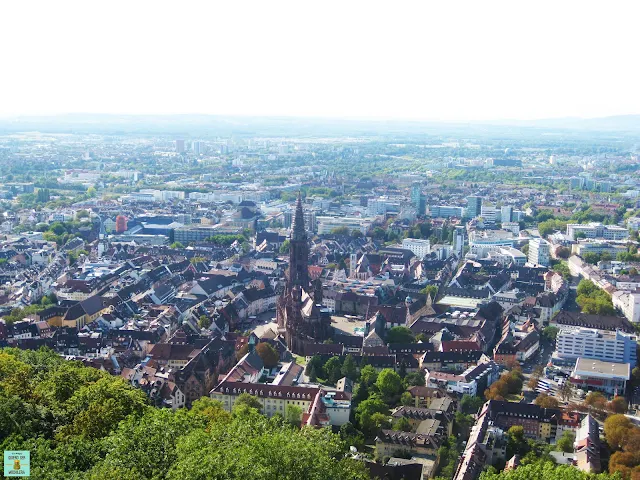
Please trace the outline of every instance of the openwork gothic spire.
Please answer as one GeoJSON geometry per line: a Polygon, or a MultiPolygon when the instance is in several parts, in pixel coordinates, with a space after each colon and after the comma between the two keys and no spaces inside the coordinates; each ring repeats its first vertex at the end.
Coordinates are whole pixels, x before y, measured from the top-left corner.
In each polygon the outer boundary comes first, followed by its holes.
{"type": "Polygon", "coordinates": [[[307,237],[304,222],[304,215],[302,205],[302,201],[301,194],[299,191],[298,195],[296,208],[291,237],[291,240],[306,240],[307,237]]]}

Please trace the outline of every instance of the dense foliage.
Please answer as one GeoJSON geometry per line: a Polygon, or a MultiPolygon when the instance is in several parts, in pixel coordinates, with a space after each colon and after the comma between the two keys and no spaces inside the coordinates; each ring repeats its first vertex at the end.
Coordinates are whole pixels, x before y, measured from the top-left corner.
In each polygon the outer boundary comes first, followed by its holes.
{"type": "MultiPolygon", "coordinates": [[[[54,353],[44,349],[36,352],[7,349],[0,351],[0,443],[2,449],[31,450],[31,477],[39,479],[103,480],[184,479],[242,479],[248,476],[265,479],[367,479],[363,464],[343,457],[347,446],[340,437],[326,429],[296,428],[280,415],[269,419],[259,413],[252,398],[239,402],[232,414],[223,410],[221,404],[206,397],[195,402],[192,409],[175,411],[148,406],[145,393],[132,387],[122,379],[78,363],[64,361],[54,353]]],[[[299,412],[288,412],[288,416],[296,418],[299,412]]]]}
{"type": "Polygon", "coordinates": [[[609,472],[620,472],[625,478],[636,478],[640,473],[640,428],[634,425],[629,418],[622,414],[610,415],[605,421],[604,426],[604,431],[607,442],[612,451],[614,452],[609,461],[609,472]]]}
{"type": "Polygon", "coordinates": [[[523,377],[521,369],[517,364],[512,370],[502,374],[500,378],[489,387],[484,393],[487,400],[504,400],[509,395],[519,394],[522,390],[523,384],[523,377]]]}
{"type": "Polygon", "coordinates": [[[480,480],[600,480],[619,479],[617,475],[600,474],[596,475],[587,473],[569,465],[557,466],[551,461],[540,460],[526,465],[523,465],[514,470],[497,473],[486,471],[481,474],[480,480]]]}
{"type": "Polygon", "coordinates": [[[577,288],[577,295],[576,302],[581,308],[583,313],[589,314],[606,315],[615,315],[615,310],[611,298],[605,291],[600,289],[590,280],[582,279],[577,288]]]}
{"type": "Polygon", "coordinates": [[[412,331],[408,328],[403,326],[397,326],[391,328],[387,333],[387,343],[397,343],[401,344],[406,343],[415,343],[415,338],[412,331]]]}

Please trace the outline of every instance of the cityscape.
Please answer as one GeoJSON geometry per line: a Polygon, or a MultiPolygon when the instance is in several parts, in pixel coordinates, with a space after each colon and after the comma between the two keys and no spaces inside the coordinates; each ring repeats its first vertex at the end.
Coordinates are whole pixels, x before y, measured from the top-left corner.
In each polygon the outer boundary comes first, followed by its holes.
{"type": "Polygon", "coordinates": [[[241,5],[129,6],[117,1],[118,8],[39,5],[33,12],[23,5],[10,6],[0,42],[10,46],[0,92],[0,434],[4,477],[56,480],[428,480],[639,480],[640,476],[640,114],[631,46],[638,12],[562,6],[523,6],[347,5],[334,9],[308,5],[241,5]],[[32,18],[34,40],[25,40],[26,17],[32,18]]]}
{"type": "MultiPolygon", "coordinates": [[[[627,453],[611,446],[606,429],[612,418],[634,434],[640,372],[636,365],[640,311],[638,232],[640,225],[640,186],[636,133],[603,134],[595,150],[588,134],[567,130],[551,143],[536,129],[522,128],[513,147],[500,130],[481,134],[436,128],[432,134],[407,133],[399,144],[394,135],[375,132],[341,137],[247,135],[180,137],[148,133],[14,133],[10,124],[1,139],[0,343],[8,349],[2,359],[31,370],[58,357],[45,382],[53,382],[70,367],[78,377],[58,409],[95,384],[83,379],[85,367],[97,369],[144,404],[168,410],[203,408],[203,397],[227,416],[246,404],[267,418],[280,417],[296,429],[332,429],[348,450],[358,478],[483,478],[543,460],[593,473],[621,471],[615,459],[627,453]]],[[[20,433],[7,410],[5,441],[20,433]]],[[[4,392],[17,387],[12,376],[3,372],[4,392]]],[[[26,394],[15,397],[25,408],[36,400],[26,394]]],[[[108,408],[98,397],[85,408],[108,408]]],[[[53,424],[54,433],[73,426],[53,424]]]]}

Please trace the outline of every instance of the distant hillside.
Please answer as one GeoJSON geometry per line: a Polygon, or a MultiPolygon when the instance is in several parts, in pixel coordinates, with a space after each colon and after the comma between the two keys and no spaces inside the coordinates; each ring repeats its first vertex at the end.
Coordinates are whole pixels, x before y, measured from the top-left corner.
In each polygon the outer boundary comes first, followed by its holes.
{"type": "Polygon", "coordinates": [[[186,115],[118,115],[96,114],[66,114],[53,116],[32,116],[0,118],[0,133],[35,131],[51,133],[69,133],[84,134],[91,133],[117,135],[135,134],[139,135],[214,136],[298,136],[302,137],[355,136],[395,136],[428,134],[488,136],[495,135],[520,136],[539,136],[543,130],[616,132],[640,134],[640,115],[632,115],[586,119],[572,118],[535,120],[531,121],[507,120],[464,123],[398,120],[379,120],[336,118],[223,116],[190,114],[186,115]]]}
{"type": "Polygon", "coordinates": [[[640,115],[620,115],[616,116],[583,119],[572,117],[553,119],[544,119],[529,121],[521,121],[515,120],[511,121],[485,122],[496,125],[509,125],[527,127],[573,130],[587,130],[607,132],[613,131],[624,132],[635,132],[640,133],[640,115]]]}

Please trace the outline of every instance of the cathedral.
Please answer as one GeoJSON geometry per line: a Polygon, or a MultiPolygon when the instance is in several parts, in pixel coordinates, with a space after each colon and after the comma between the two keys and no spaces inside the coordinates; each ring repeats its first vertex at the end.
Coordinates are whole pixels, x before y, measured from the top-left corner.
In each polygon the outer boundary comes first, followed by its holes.
{"type": "Polygon", "coordinates": [[[303,355],[306,343],[321,343],[330,337],[331,327],[330,313],[321,307],[322,295],[321,284],[312,289],[308,271],[309,251],[307,235],[304,223],[304,217],[301,198],[298,194],[296,209],[290,237],[290,254],[289,267],[286,277],[285,289],[277,301],[276,312],[279,331],[284,335],[289,350],[296,354],[303,355]]]}

